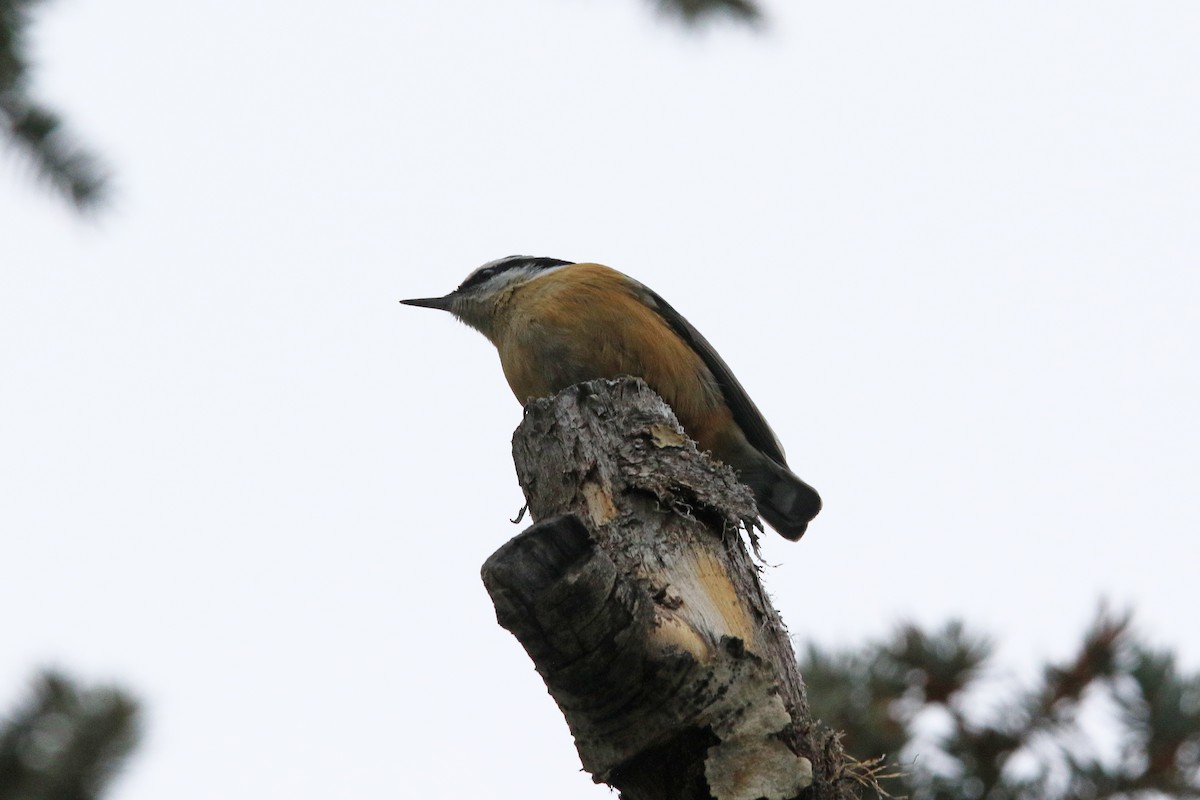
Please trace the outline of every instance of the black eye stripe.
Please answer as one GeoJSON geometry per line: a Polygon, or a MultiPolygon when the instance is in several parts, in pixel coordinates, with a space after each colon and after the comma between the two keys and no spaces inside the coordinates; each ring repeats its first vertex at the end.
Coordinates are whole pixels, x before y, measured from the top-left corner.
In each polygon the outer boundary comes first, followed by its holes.
{"type": "Polygon", "coordinates": [[[498,268],[493,267],[480,271],[469,278],[459,287],[459,291],[484,283],[499,272],[498,268]]]}
{"type": "Polygon", "coordinates": [[[568,265],[573,262],[541,257],[517,256],[511,256],[494,265],[481,270],[471,276],[459,286],[456,291],[462,292],[482,284],[499,274],[512,270],[521,268],[539,271],[558,266],[568,265]]]}

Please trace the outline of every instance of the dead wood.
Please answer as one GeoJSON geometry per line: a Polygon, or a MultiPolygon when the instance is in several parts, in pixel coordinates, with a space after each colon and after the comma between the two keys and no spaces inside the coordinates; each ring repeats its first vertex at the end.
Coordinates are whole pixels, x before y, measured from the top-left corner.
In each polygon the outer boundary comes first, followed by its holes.
{"type": "Polygon", "coordinates": [[[821,800],[850,797],[837,738],[812,723],[790,639],[761,584],[759,570],[741,534],[756,518],[753,497],[729,469],[701,453],[683,433],[669,407],[639,379],[582,383],[551,398],[531,401],[513,442],[517,473],[536,524],[499,549],[483,566],[483,579],[495,605],[498,621],[521,641],[567,720],[584,767],[595,779],[619,789],[624,800],[821,800]]]}

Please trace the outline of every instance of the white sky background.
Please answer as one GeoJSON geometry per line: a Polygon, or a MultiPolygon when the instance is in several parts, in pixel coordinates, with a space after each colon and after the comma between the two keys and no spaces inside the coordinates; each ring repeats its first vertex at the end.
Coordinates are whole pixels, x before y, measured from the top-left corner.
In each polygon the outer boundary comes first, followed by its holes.
{"type": "Polygon", "coordinates": [[[148,737],[112,796],[122,800],[368,797],[608,797],[581,772],[565,725],[519,645],[497,625],[477,571],[486,557],[521,528],[508,522],[522,504],[508,448],[520,415],[488,342],[443,314],[398,306],[398,298],[446,293],[480,262],[517,252],[605,262],[659,290],[719,348],[776,429],[796,471],[822,491],[827,507],[798,546],[768,538],[769,586],[796,637],[849,646],[905,618],[936,625],[954,614],[1001,639],[1004,668],[1020,679],[1041,659],[1068,655],[1102,595],[1135,608],[1142,627],[1196,669],[1200,450],[1200,8],[1193,2],[771,2],[765,36],[724,24],[689,36],[631,0],[459,0],[326,4],[75,0],[53,4],[37,26],[38,89],[115,168],[118,199],[96,224],[76,219],[8,154],[0,163],[0,602],[5,612],[0,708],[10,707],[37,666],[57,663],[84,680],[119,679],[146,702],[148,737]]]}

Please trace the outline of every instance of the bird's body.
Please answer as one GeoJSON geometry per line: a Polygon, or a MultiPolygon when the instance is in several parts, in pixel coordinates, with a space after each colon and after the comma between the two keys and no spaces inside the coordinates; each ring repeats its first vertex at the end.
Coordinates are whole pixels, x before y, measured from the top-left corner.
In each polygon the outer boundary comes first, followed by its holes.
{"type": "Polygon", "coordinates": [[[783,451],[763,417],[722,360],[703,337],[657,294],[620,272],[601,265],[512,256],[480,267],[454,292],[444,297],[403,302],[447,310],[485,335],[497,348],[505,377],[519,401],[548,396],[583,381],[626,375],[640,377],[669,403],[685,430],[700,446],[734,468],[755,493],[761,513],[776,530],[789,539],[798,539],[821,507],[818,494],[788,470],[783,451]]]}

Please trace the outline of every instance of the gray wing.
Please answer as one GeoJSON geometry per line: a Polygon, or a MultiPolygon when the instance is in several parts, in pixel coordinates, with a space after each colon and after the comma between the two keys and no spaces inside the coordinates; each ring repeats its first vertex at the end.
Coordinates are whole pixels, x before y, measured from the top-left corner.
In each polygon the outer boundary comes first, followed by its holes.
{"type": "Polygon", "coordinates": [[[693,348],[715,377],[726,402],[731,410],[735,421],[741,428],[750,444],[781,465],[786,466],[785,456],[781,445],[765,419],[728,366],[700,332],[659,295],[643,285],[630,279],[644,293],[642,299],[661,316],[680,337],[693,348]]]}

